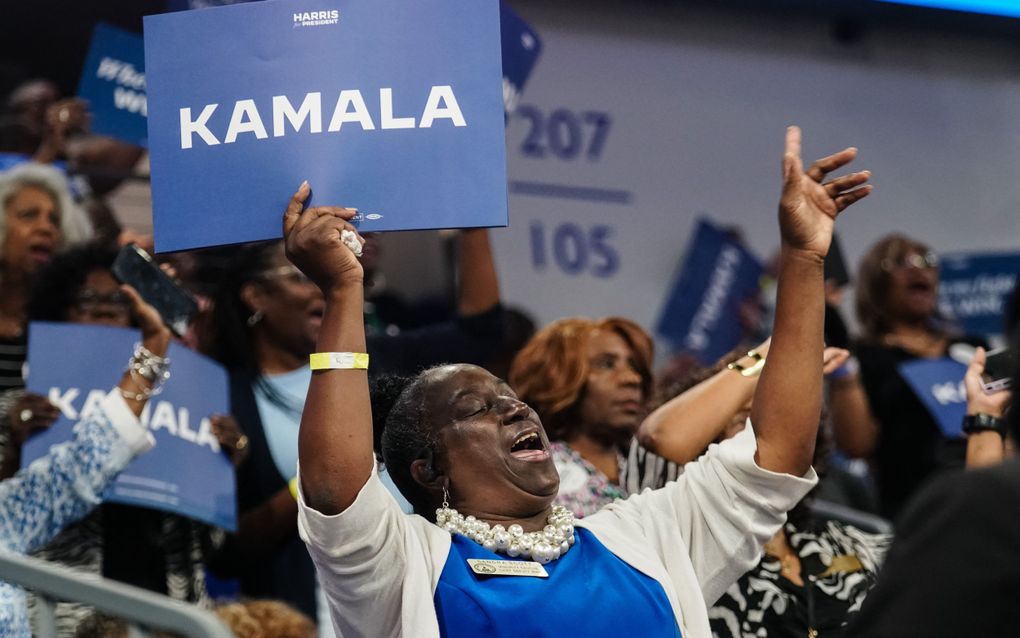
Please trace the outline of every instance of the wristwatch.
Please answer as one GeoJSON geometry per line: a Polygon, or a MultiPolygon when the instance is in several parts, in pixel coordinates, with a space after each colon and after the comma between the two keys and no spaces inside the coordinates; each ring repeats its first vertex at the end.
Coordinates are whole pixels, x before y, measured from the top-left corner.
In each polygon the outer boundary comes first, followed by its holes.
{"type": "Polygon", "coordinates": [[[986,413],[979,413],[972,415],[964,416],[962,429],[964,433],[968,435],[981,432],[990,431],[998,432],[1001,436],[1006,436],[1007,428],[1005,421],[1000,418],[992,416],[986,413]]]}

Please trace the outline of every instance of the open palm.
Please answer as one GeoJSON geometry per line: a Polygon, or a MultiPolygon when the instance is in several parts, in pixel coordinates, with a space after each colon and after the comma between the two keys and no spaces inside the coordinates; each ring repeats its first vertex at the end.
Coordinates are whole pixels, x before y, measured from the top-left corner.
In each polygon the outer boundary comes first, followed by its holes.
{"type": "Polygon", "coordinates": [[[827,254],[831,241],[835,219],[843,210],[871,193],[873,186],[865,184],[870,177],[870,171],[860,171],[825,182],[828,174],[850,163],[856,157],[857,149],[849,148],[818,160],[805,172],[801,157],[801,131],[797,126],[788,127],[783,165],[784,184],[779,208],[781,233],[784,244],[789,247],[809,252],[823,257],[827,254]]]}

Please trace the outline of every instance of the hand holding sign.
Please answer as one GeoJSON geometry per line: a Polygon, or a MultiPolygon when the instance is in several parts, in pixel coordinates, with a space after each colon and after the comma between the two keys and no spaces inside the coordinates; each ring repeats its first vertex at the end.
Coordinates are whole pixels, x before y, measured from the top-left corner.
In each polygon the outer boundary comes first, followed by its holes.
{"type": "Polygon", "coordinates": [[[11,443],[18,450],[31,435],[49,428],[57,419],[60,411],[45,397],[35,393],[27,392],[14,403],[9,413],[11,443]]]}
{"type": "Polygon", "coordinates": [[[865,184],[870,177],[870,171],[861,171],[824,182],[828,174],[848,164],[856,157],[857,149],[852,147],[818,160],[804,173],[801,157],[801,131],[797,126],[792,126],[787,129],[786,148],[783,163],[784,184],[780,205],[780,227],[782,239],[785,246],[824,258],[829,251],[836,216],[852,204],[870,194],[873,187],[865,184]]]}
{"type": "Polygon", "coordinates": [[[364,276],[363,268],[351,248],[344,241],[342,233],[349,230],[363,246],[364,240],[349,222],[358,212],[354,209],[331,207],[315,207],[302,211],[304,204],[310,193],[310,186],[306,180],[292,197],[283,215],[283,228],[287,257],[326,293],[350,283],[361,284],[364,276]]]}
{"type": "Polygon", "coordinates": [[[79,98],[70,98],[58,101],[48,107],[45,116],[45,128],[43,140],[32,159],[37,162],[48,163],[60,159],[65,159],[67,155],[67,141],[75,134],[88,132],[91,118],[87,102],[79,98]]]}
{"type": "Polygon", "coordinates": [[[1010,402],[1012,393],[1008,390],[1001,390],[991,393],[985,392],[983,388],[983,376],[986,359],[986,354],[983,348],[978,347],[967,369],[964,379],[967,398],[967,414],[972,415],[983,413],[995,417],[1002,417],[1010,402]]]}

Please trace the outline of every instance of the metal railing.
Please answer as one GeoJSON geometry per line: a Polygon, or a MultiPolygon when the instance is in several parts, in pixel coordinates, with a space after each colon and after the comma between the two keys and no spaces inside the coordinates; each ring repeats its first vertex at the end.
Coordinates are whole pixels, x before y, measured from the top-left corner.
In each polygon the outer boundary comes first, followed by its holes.
{"type": "Polygon", "coordinates": [[[174,632],[192,638],[232,638],[233,634],[210,612],[151,592],[110,580],[87,577],[63,567],[40,560],[16,555],[0,554],[0,580],[23,587],[35,593],[39,603],[33,635],[42,638],[56,638],[55,601],[71,601],[86,604],[108,614],[148,628],[174,632]]]}

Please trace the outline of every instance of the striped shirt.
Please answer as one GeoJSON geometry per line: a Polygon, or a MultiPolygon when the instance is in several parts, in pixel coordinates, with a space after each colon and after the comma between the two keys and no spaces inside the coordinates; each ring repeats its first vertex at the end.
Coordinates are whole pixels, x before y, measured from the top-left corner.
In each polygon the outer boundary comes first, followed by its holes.
{"type": "Polygon", "coordinates": [[[0,338],[0,392],[12,389],[22,388],[24,384],[23,368],[27,357],[27,341],[24,335],[9,337],[0,338]]]}

